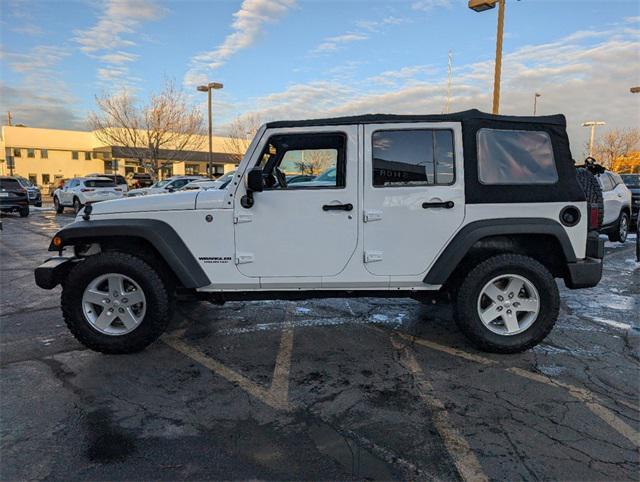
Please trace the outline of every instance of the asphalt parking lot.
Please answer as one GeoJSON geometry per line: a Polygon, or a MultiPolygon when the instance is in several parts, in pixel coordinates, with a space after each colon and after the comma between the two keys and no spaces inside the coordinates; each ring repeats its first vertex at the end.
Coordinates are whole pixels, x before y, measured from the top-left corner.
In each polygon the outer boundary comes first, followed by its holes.
{"type": "Polygon", "coordinates": [[[0,477],[4,479],[98,480],[187,479],[291,479],[570,480],[637,480],[639,471],[640,419],[640,265],[636,263],[633,241],[623,245],[607,243],[604,280],[596,289],[572,291],[562,288],[561,317],[545,343],[522,355],[488,355],[472,349],[454,325],[448,306],[425,306],[412,300],[327,300],[307,302],[269,302],[229,303],[221,307],[203,303],[179,304],[170,332],[146,351],[134,355],[106,356],[85,349],[66,331],[59,308],[59,288],[49,293],[34,286],[33,269],[47,256],[46,247],[54,231],[73,217],[40,210],[25,219],[10,215],[2,217],[4,229],[0,234],[1,287],[0,306],[0,477]]]}

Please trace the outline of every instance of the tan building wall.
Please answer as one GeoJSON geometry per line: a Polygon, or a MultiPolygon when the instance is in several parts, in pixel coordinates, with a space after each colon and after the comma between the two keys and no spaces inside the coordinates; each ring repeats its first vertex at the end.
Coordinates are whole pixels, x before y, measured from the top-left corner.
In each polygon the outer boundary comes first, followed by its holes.
{"type": "MultiPolygon", "coordinates": [[[[0,175],[9,175],[11,171],[7,162],[8,156],[13,156],[14,165],[13,174],[29,178],[42,186],[54,183],[58,179],[82,176],[94,173],[116,172],[125,175],[129,172],[142,170],[135,160],[110,158],[109,147],[100,142],[92,132],[49,129],[9,126],[2,126],[0,144],[0,175]],[[114,164],[117,164],[117,169],[113,170],[114,164]]],[[[199,173],[206,174],[206,162],[186,161],[173,163],[172,175],[199,173]]],[[[230,149],[236,144],[223,137],[213,137],[214,154],[231,154],[230,149]]],[[[237,166],[233,163],[217,163],[217,173],[228,172],[237,166]]],[[[208,152],[208,142],[202,142],[205,147],[199,151],[208,152]]]]}

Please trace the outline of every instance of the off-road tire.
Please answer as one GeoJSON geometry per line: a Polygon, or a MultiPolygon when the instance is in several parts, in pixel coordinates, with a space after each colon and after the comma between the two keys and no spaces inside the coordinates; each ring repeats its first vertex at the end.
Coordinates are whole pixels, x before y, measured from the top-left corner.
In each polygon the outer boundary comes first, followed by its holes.
{"type": "Polygon", "coordinates": [[[93,255],[78,263],[72,268],[62,285],[61,305],[65,323],[77,340],[90,349],[107,354],[119,354],[139,352],[155,341],[165,330],[170,320],[173,294],[169,293],[162,279],[152,267],[137,257],[126,253],[113,251],[93,255]],[[125,275],[136,281],[142,289],[146,299],[146,313],[140,325],[127,334],[115,336],[104,334],[98,331],[85,319],[82,307],[82,297],[87,285],[98,276],[108,273],[116,273],[125,275]]]}
{"type": "Polygon", "coordinates": [[[74,197],[73,201],[73,205],[74,213],[77,214],[79,213],[83,206],[79,199],[80,198],[74,197]]]}
{"type": "Polygon", "coordinates": [[[558,288],[554,279],[548,269],[536,260],[527,256],[512,254],[501,254],[487,259],[479,264],[469,272],[460,285],[454,298],[454,315],[459,328],[476,347],[484,351],[499,353],[517,353],[530,349],[544,339],[552,329],[558,317],[560,300],[558,288]],[[508,336],[494,333],[483,324],[478,313],[478,298],[485,284],[500,274],[513,274],[521,276],[532,282],[538,292],[540,303],[540,309],[537,317],[531,326],[523,332],[508,336]]]}
{"type": "Polygon", "coordinates": [[[598,208],[598,224],[601,228],[603,224],[604,210],[604,206],[602,190],[598,181],[594,174],[585,168],[577,168],[576,173],[577,179],[585,195],[588,205],[596,204],[598,208]]]}
{"type": "Polygon", "coordinates": [[[629,215],[625,211],[621,211],[621,212],[615,226],[614,230],[607,234],[610,241],[615,242],[625,243],[627,238],[630,227],[630,222],[629,215]],[[623,235],[621,232],[621,226],[624,221],[626,224],[626,230],[623,235]]]}
{"type": "Polygon", "coordinates": [[[64,206],[61,204],[57,196],[54,196],[54,208],[56,213],[58,214],[62,214],[64,210],[64,206]]]}
{"type": "Polygon", "coordinates": [[[29,206],[25,206],[27,207],[20,208],[19,213],[20,217],[25,217],[29,216],[30,212],[30,210],[29,206]]]}

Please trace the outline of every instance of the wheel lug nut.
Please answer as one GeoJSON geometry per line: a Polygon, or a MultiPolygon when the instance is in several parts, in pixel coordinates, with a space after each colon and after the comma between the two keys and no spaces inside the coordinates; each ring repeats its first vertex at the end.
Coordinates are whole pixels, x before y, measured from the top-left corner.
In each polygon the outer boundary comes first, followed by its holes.
{"type": "Polygon", "coordinates": [[[502,311],[503,309],[503,307],[502,306],[498,306],[497,309],[497,311],[502,311]]]}
{"type": "Polygon", "coordinates": [[[121,301],[122,303],[126,304],[128,301],[128,299],[126,298],[122,298],[121,301]]]}
{"type": "Polygon", "coordinates": [[[118,297],[118,292],[114,291],[113,294],[114,297],[118,297]]]}
{"type": "Polygon", "coordinates": [[[513,298],[514,297],[514,293],[512,292],[508,294],[509,298],[513,298]]]}
{"type": "Polygon", "coordinates": [[[102,301],[107,304],[110,303],[111,300],[108,298],[106,298],[102,301]]]}
{"type": "Polygon", "coordinates": [[[118,310],[120,313],[124,313],[126,311],[122,308],[118,308],[120,309],[118,310]]]}
{"type": "Polygon", "coordinates": [[[512,314],[512,310],[507,310],[507,314],[512,314]]]}
{"type": "Polygon", "coordinates": [[[499,301],[503,301],[504,300],[503,296],[500,295],[497,297],[499,301]]]}

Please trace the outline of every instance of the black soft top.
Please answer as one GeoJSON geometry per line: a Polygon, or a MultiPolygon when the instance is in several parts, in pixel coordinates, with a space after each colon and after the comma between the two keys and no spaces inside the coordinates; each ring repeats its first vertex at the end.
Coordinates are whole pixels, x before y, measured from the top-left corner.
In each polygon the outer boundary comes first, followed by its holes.
{"type": "Polygon", "coordinates": [[[360,124],[406,123],[415,122],[460,122],[464,124],[470,121],[484,121],[489,123],[494,122],[503,124],[508,123],[547,125],[566,127],[566,119],[564,115],[560,114],[544,116],[518,116],[496,115],[482,112],[476,109],[447,114],[415,115],[371,114],[352,116],[319,119],[278,121],[267,123],[267,128],[302,127],[360,124]]]}

